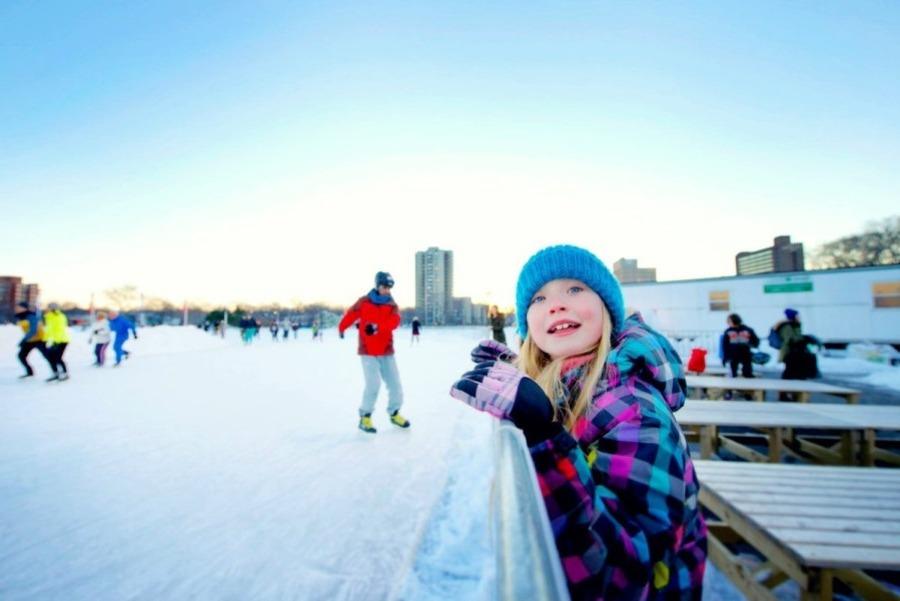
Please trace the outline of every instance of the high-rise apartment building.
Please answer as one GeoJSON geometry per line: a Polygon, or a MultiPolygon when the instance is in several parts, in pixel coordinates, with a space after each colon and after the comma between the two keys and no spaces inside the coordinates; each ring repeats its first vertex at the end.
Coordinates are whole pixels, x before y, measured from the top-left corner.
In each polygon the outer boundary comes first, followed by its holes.
{"type": "Polygon", "coordinates": [[[36,284],[22,284],[22,277],[14,276],[0,276],[0,319],[11,319],[15,311],[16,304],[23,301],[28,303],[33,306],[38,301],[39,293],[39,286],[36,284]]]}
{"type": "Polygon", "coordinates": [[[39,299],[40,291],[38,284],[31,283],[29,284],[25,284],[21,287],[21,291],[17,302],[25,302],[34,307],[37,303],[39,299]]]}
{"type": "Polygon", "coordinates": [[[802,243],[792,243],[789,236],[779,236],[774,239],[773,246],[755,251],[739,252],[735,258],[737,275],[748,275],[777,272],[805,271],[803,247],[802,243]]]}
{"type": "Polygon", "coordinates": [[[621,258],[613,264],[613,268],[614,274],[618,281],[623,284],[627,283],[656,282],[656,268],[638,268],[638,260],[621,258]]]}
{"type": "Polygon", "coordinates": [[[416,311],[425,325],[444,325],[451,322],[453,309],[453,252],[448,250],[442,250],[436,247],[431,247],[424,251],[416,252],[416,311]]]}

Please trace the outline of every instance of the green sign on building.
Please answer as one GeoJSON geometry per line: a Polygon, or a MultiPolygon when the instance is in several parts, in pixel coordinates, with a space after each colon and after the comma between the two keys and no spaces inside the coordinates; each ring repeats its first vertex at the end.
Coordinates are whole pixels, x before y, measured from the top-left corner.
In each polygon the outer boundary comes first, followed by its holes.
{"type": "Polygon", "coordinates": [[[813,283],[808,281],[803,282],[790,282],[774,284],[764,284],[764,293],[768,294],[779,293],[808,292],[813,291],[813,283]]]}

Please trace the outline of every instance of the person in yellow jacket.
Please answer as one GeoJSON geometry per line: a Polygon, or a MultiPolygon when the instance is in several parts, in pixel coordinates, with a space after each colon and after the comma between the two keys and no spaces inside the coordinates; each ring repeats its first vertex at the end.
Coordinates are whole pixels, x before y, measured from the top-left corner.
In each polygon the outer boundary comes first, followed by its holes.
{"type": "Polygon", "coordinates": [[[26,379],[34,376],[34,371],[26,359],[31,351],[36,349],[50,362],[44,339],[45,338],[43,324],[37,315],[35,311],[31,310],[28,304],[24,302],[17,303],[15,316],[18,324],[24,334],[19,343],[19,349],[18,358],[27,372],[19,377],[19,379],[26,379]]]}
{"type": "Polygon", "coordinates": [[[45,341],[48,351],[48,356],[54,373],[47,381],[65,380],[69,378],[67,367],[62,357],[70,340],[67,318],[56,303],[49,303],[48,310],[44,314],[44,331],[45,341]]]}

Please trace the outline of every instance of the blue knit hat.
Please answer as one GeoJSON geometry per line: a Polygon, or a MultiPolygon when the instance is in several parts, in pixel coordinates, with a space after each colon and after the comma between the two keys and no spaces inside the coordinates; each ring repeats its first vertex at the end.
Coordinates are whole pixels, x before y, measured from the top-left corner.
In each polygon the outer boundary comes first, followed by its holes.
{"type": "Polygon", "coordinates": [[[798,313],[798,311],[792,308],[788,308],[784,310],[785,317],[789,320],[793,320],[797,317],[798,313]]]}
{"type": "Polygon", "coordinates": [[[528,260],[519,275],[516,291],[516,301],[518,332],[523,340],[528,333],[527,312],[532,297],[546,283],[555,279],[567,278],[580,280],[598,294],[609,311],[613,325],[613,332],[619,331],[624,321],[625,313],[624,301],[619,283],[599,258],[587,250],[572,245],[559,245],[545,248],[539,251],[528,260]]]}

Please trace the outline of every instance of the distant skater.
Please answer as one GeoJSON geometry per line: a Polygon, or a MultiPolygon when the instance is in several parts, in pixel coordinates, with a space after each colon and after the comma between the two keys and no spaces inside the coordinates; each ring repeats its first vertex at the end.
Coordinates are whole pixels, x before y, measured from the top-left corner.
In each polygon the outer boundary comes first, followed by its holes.
{"type": "Polygon", "coordinates": [[[131,333],[133,338],[137,340],[137,333],[134,322],[130,318],[114,310],[110,312],[110,319],[109,323],[110,329],[115,335],[113,346],[115,357],[114,367],[119,366],[123,358],[127,359],[130,358],[130,352],[124,349],[124,344],[129,338],[129,333],[131,333]]]}
{"type": "Polygon", "coordinates": [[[45,331],[45,342],[47,346],[47,352],[53,373],[47,381],[63,381],[69,378],[67,366],[62,357],[70,341],[67,318],[56,303],[50,303],[44,315],[45,331]]]}
{"type": "Polygon", "coordinates": [[[412,337],[411,344],[420,342],[420,332],[421,324],[417,316],[414,317],[411,323],[412,333],[412,337]]]}
{"type": "Polygon", "coordinates": [[[254,333],[255,321],[248,315],[244,315],[239,322],[239,327],[244,345],[249,345],[254,337],[254,333]]]}
{"type": "Polygon", "coordinates": [[[96,321],[92,327],[89,339],[89,343],[94,345],[95,362],[93,365],[97,367],[102,367],[105,363],[106,350],[111,340],[111,333],[109,323],[105,312],[101,311],[97,313],[96,321]]]}
{"type": "Polygon", "coordinates": [[[18,324],[24,334],[19,343],[18,359],[27,372],[19,377],[19,379],[26,379],[34,376],[34,371],[27,360],[28,355],[36,348],[52,367],[52,363],[48,355],[44,340],[44,328],[42,322],[35,311],[31,309],[27,303],[21,301],[17,306],[17,311],[15,315],[18,324]]]}
{"type": "Polygon", "coordinates": [[[489,323],[491,328],[493,340],[502,344],[506,344],[506,339],[504,330],[506,322],[506,316],[498,309],[497,305],[492,305],[489,309],[488,315],[489,319],[489,323]]]}

